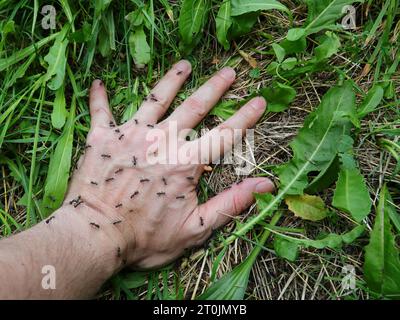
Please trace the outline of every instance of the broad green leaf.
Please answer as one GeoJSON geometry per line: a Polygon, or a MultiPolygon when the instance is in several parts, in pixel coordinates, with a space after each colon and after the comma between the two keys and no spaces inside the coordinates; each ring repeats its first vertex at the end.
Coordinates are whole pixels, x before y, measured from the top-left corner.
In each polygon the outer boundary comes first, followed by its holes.
{"type": "Polygon", "coordinates": [[[91,36],[91,28],[90,24],[86,21],[85,21],[82,26],[82,28],[74,32],[69,36],[70,40],[71,40],[78,43],[83,43],[89,41],[89,40],[91,36]]]}
{"type": "Polygon", "coordinates": [[[98,36],[98,48],[102,56],[106,57],[110,56],[112,51],[116,49],[115,36],[115,27],[113,10],[109,10],[103,14],[101,18],[101,28],[100,32],[98,36]]]}
{"type": "Polygon", "coordinates": [[[306,34],[304,29],[300,28],[294,28],[289,30],[287,35],[286,38],[289,41],[297,41],[304,37],[306,34]]]}
{"type": "Polygon", "coordinates": [[[390,213],[395,208],[388,202],[389,194],[385,185],[381,191],[373,229],[371,232],[369,244],[365,248],[364,277],[370,289],[387,298],[391,298],[400,299],[400,266],[399,251],[397,247],[390,222],[390,213]]]}
{"type": "Polygon", "coordinates": [[[290,194],[297,195],[302,194],[308,183],[308,173],[315,171],[319,172],[336,157],[338,150],[338,141],[350,132],[351,123],[347,115],[354,114],[355,106],[355,96],[350,85],[347,81],[343,86],[334,87],[328,91],[322,99],[320,106],[305,119],[304,125],[294,140],[290,145],[294,154],[293,158],[287,163],[281,166],[277,169],[280,179],[281,189],[284,194],[290,194]]]}
{"type": "Polygon", "coordinates": [[[273,42],[272,47],[277,58],[277,60],[280,64],[284,59],[286,54],[285,49],[278,44],[273,42]]]}
{"type": "Polygon", "coordinates": [[[341,28],[340,24],[336,24],[336,21],[346,13],[342,9],[347,5],[357,2],[364,2],[364,0],[306,0],[308,8],[308,14],[307,19],[305,24],[302,28],[298,28],[290,29],[286,38],[291,41],[295,41],[301,38],[320,31],[325,29],[326,30],[335,30],[341,28]]]}
{"type": "Polygon", "coordinates": [[[357,168],[349,169],[342,168],[339,174],[339,178],[336,185],[332,205],[339,209],[351,214],[351,215],[357,222],[361,222],[370,212],[372,204],[368,190],[363,177],[357,168]]]}
{"type": "Polygon", "coordinates": [[[287,196],[285,199],[286,204],[287,204],[290,211],[294,213],[294,215],[301,218],[306,220],[317,221],[324,219],[327,215],[328,211],[325,206],[325,204],[319,196],[314,196],[305,194],[303,195],[297,195],[287,196]]]}
{"type": "Polygon", "coordinates": [[[315,178],[314,177],[308,186],[305,191],[310,194],[314,194],[320,192],[324,190],[330,186],[336,181],[338,177],[338,173],[340,170],[340,164],[339,157],[334,157],[331,162],[326,164],[326,165],[315,178]]]}
{"type": "Polygon", "coordinates": [[[66,64],[67,63],[66,52],[67,47],[68,43],[68,39],[66,36],[67,31],[69,30],[69,26],[67,24],[62,30],[57,37],[53,45],[50,49],[48,54],[43,58],[48,64],[47,71],[45,77],[45,81],[49,81],[47,85],[51,90],[55,90],[59,89],[62,85],[64,81],[66,64]]]}
{"type": "Polygon", "coordinates": [[[400,234],[400,215],[396,210],[394,206],[394,203],[389,192],[387,192],[387,201],[389,205],[393,210],[389,210],[389,217],[397,231],[398,234],[400,234]]]}
{"type": "Polygon", "coordinates": [[[217,38],[220,44],[225,48],[223,49],[228,50],[230,46],[230,44],[228,40],[228,32],[232,24],[231,13],[231,1],[229,0],[222,0],[216,19],[216,32],[217,38]]]}
{"type": "Polygon", "coordinates": [[[210,286],[203,294],[196,298],[198,300],[239,300],[243,299],[248,283],[250,274],[256,255],[252,254],[246,258],[247,259],[232,270],[232,271],[226,274],[221,278],[210,286]]]}
{"type": "Polygon", "coordinates": [[[281,64],[281,68],[284,70],[292,70],[297,64],[297,58],[293,57],[292,57],[285,59],[281,64]]]}
{"type": "Polygon", "coordinates": [[[286,39],[283,40],[279,43],[281,47],[283,47],[288,55],[296,53],[300,53],[306,50],[307,46],[307,41],[305,37],[302,37],[295,41],[290,41],[287,39],[286,39]]]}
{"type": "Polygon", "coordinates": [[[147,42],[146,35],[143,29],[143,25],[135,29],[130,33],[129,40],[130,53],[134,61],[135,65],[139,68],[143,67],[150,62],[151,56],[150,52],[150,48],[147,42]]]}
{"type": "Polygon", "coordinates": [[[361,119],[365,117],[367,115],[375,110],[381,102],[383,98],[384,92],[383,88],[379,85],[375,85],[372,89],[370,89],[367,95],[361,105],[359,106],[358,111],[358,117],[361,119]]]}
{"type": "Polygon", "coordinates": [[[211,113],[208,114],[217,116],[225,120],[234,115],[237,110],[239,105],[237,101],[233,100],[226,100],[228,101],[223,101],[218,103],[210,112],[211,113]]]}
{"type": "Polygon", "coordinates": [[[289,12],[288,8],[282,4],[278,1],[274,0],[231,0],[232,6],[232,16],[239,16],[246,13],[259,11],[264,10],[270,10],[274,9],[289,12]]]}
{"type": "Polygon", "coordinates": [[[259,14],[259,12],[251,12],[249,13],[232,17],[232,26],[229,33],[230,34],[230,38],[236,38],[244,35],[249,33],[254,25],[257,21],[259,14]]]}
{"type": "MultiPolygon", "coordinates": [[[[259,194],[258,193],[254,193],[254,197],[255,197],[258,210],[259,211],[261,211],[268,207],[270,203],[271,203],[274,201],[274,197],[273,195],[269,193],[259,194]]],[[[275,207],[270,208],[268,215],[270,217],[277,208],[277,206],[273,206],[275,207]]]]}
{"type": "Polygon", "coordinates": [[[61,205],[67,190],[69,175],[71,164],[73,139],[75,112],[75,98],[73,98],[69,115],[68,120],[64,128],[63,132],[51,157],[45,185],[43,204],[43,208],[46,217],[61,205]]]}
{"type": "Polygon", "coordinates": [[[331,233],[319,239],[309,239],[297,238],[290,236],[282,234],[278,234],[277,236],[287,241],[295,244],[302,247],[307,248],[311,247],[317,249],[322,249],[327,248],[336,249],[340,248],[344,244],[351,244],[364,233],[365,229],[364,225],[359,225],[354,228],[348,232],[343,234],[339,234],[331,233]]]}
{"type": "Polygon", "coordinates": [[[60,129],[62,128],[66,120],[67,113],[66,108],[66,104],[64,92],[64,86],[61,86],[60,88],[56,90],[55,99],[53,105],[53,110],[51,116],[52,124],[54,128],[60,129]]]}
{"type": "Polygon", "coordinates": [[[270,210],[280,204],[283,198],[289,195],[299,195],[303,194],[304,190],[308,185],[308,174],[312,172],[319,172],[325,169],[337,155],[338,151],[338,143],[344,135],[349,134],[351,125],[347,115],[355,113],[355,96],[349,83],[345,82],[342,86],[338,86],[334,87],[327,92],[322,99],[320,106],[307,117],[297,136],[291,144],[292,149],[294,154],[292,160],[276,169],[280,179],[280,185],[279,192],[269,204],[256,216],[252,218],[234,232],[236,233],[229,237],[225,242],[230,243],[239,236],[243,235],[261,221],[269,214],[270,210]]]}
{"type": "Polygon", "coordinates": [[[299,251],[299,245],[294,242],[289,241],[279,236],[275,236],[274,243],[274,249],[276,253],[278,256],[293,262],[297,259],[299,251]]]}
{"type": "Polygon", "coordinates": [[[191,45],[196,42],[196,38],[201,31],[204,25],[209,5],[209,0],[183,0],[181,7],[178,24],[179,24],[179,30],[182,40],[185,45],[191,45]]]}
{"type": "Polygon", "coordinates": [[[139,26],[143,24],[144,16],[141,10],[136,10],[129,13],[129,14],[125,16],[125,19],[129,21],[131,25],[135,27],[139,26]]]}
{"type": "Polygon", "coordinates": [[[261,95],[266,99],[268,105],[267,110],[271,112],[281,112],[287,109],[290,104],[294,99],[296,97],[296,93],[295,89],[290,86],[277,82],[275,82],[269,87],[260,90],[261,95]]]}
{"type": "Polygon", "coordinates": [[[329,58],[333,55],[337,53],[341,45],[339,37],[334,33],[329,31],[327,31],[325,35],[321,38],[320,44],[319,46],[315,48],[315,54],[317,61],[321,61],[329,58]]]}

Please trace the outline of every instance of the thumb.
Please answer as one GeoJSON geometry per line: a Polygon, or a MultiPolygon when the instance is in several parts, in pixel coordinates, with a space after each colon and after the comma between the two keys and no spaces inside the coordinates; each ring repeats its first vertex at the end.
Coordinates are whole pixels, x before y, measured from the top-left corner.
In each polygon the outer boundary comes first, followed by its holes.
{"type": "Polygon", "coordinates": [[[265,193],[274,191],[274,184],[267,178],[248,178],[237,184],[232,185],[232,187],[224,191],[198,207],[198,213],[203,219],[205,226],[211,229],[215,229],[225,224],[231,220],[231,218],[239,214],[254,203],[255,199],[253,193],[265,193]]]}

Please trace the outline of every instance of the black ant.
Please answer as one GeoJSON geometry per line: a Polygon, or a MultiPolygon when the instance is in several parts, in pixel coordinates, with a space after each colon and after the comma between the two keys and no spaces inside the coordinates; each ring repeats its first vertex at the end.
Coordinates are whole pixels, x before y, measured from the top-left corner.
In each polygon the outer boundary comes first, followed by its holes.
{"type": "Polygon", "coordinates": [[[104,158],[111,158],[111,155],[107,154],[102,154],[101,157],[104,158]]]}
{"type": "Polygon", "coordinates": [[[185,178],[191,181],[195,180],[194,179],[194,177],[192,176],[187,177],[185,178]]]}
{"type": "Polygon", "coordinates": [[[185,199],[185,196],[183,195],[179,195],[181,196],[177,196],[176,199],[185,199]]]}
{"type": "Polygon", "coordinates": [[[109,182],[115,179],[112,177],[110,178],[105,179],[105,182],[109,182]]]}
{"type": "Polygon", "coordinates": [[[142,179],[140,179],[141,184],[142,183],[145,182],[149,182],[150,180],[146,178],[142,179]]]}
{"type": "Polygon", "coordinates": [[[50,224],[49,223],[53,218],[54,220],[54,216],[53,216],[49,218],[45,221],[46,224],[50,224]]]}
{"type": "Polygon", "coordinates": [[[167,194],[164,192],[157,192],[158,197],[159,196],[163,196],[167,194]]]}
{"type": "Polygon", "coordinates": [[[158,100],[152,92],[150,95],[150,100],[156,102],[158,102],[158,100]]]}
{"type": "Polygon", "coordinates": [[[81,198],[80,194],[77,198],[70,201],[69,204],[72,205],[76,203],[79,203],[81,198]]]}
{"type": "Polygon", "coordinates": [[[148,124],[147,123],[147,127],[152,128],[154,128],[154,125],[148,124]]]}
{"type": "Polygon", "coordinates": [[[115,127],[115,124],[112,120],[111,122],[110,120],[109,125],[111,128],[115,127]]]}
{"type": "Polygon", "coordinates": [[[120,129],[115,129],[114,132],[119,133],[120,133],[120,129]]]}
{"type": "Polygon", "coordinates": [[[119,220],[114,222],[111,224],[116,225],[122,222],[122,220],[119,220]]]}
{"type": "Polygon", "coordinates": [[[83,201],[79,201],[74,204],[73,205],[75,208],[79,206],[79,205],[83,203],[83,201]]]}
{"type": "Polygon", "coordinates": [[[119,168],[119,169],[115,171],[115,174],[117,174],[123,171],[123,168],[119,168]]]}
{"type": "Polygon", "coordinates": [[[135,191],[130,197],[131,199],[140,193],[138,192],[140,191],[135,191]]]}
{"type": "Polygon", "coordinates": [[[92,146],[88,144],[89,145],[87,145],[83,148],[87,149],[92,147],[92,146]]]}
{"type": "Polygon", "coordinates": [[[132,159],[133,166],[136,166],[137,164],[137,159],[134,155],[132,159]]]}
{"type": "Polygon", "coordinates": [[[100,226],[97,224],[93,222],[90,222],[90,225],[95,228],[98,229],[100,229],[100,226]]]}
{"type": "Polygon", "coordinates": [[[204,226],[204,220],[201,216],[200,218],[200,225],[203,226],[204,226]]]}
{"type": "Polygon", "coordinates": [[[135,124],[138,124],[139,123],[137,119],[134,119],[135,124]]]}
{"type": "Polygon", "coordinates": [[[122,207],[122,203],[120,203],[116,205],[115,208],[119,208],[122,207]]]}
{"type": "Polygon", "coordinates": [[[179,71],[175,74],[177,75],[181,75],[183,72],[184,71],[179,71]]]}
{"type": "Polygon", "coordinates": [[[239,180],[237,183],[237,185],[241,184],[243,181],[244,180],[239,180]]]}
{"type": "Polygon", "coordinates": [[[98,183],[94,181],[89,182],[93,185],[98,185],[98,183]]]}
{"type": "Polygon", "coordinates": [[[125,134],[121,134],[118,139],[121,140],[123,139],[124,135],[125,134]]]}
{"type": "Polygon", "coordinates": [[[167,182],[165,177],[162,177],[162,180],[165,186],[167,186],[167,182]]]}
{"type": "Polygon", "coordinates": [[[117,249],[117,256],[118,258],[121,257],[121,249],[119,246],[117,249]]]}

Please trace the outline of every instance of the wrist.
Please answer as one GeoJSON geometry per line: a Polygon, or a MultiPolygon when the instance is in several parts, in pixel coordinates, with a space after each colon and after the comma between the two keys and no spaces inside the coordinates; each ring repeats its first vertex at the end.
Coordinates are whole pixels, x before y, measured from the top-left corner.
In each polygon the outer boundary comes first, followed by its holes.
{"type": "Polygon", "coordinates": [[[70,234],[73,241],[71,247],[77,254],[82,256],[84,261],[96,269],[100,278],[106,280],[125,266],[127,259],[128,245],[117,226],[115,219],[111,219],[87,203],[82,203],[79,208],[72,205],[67,204],[58,209],[53,216],[44,221],[45,224],[52,224],[58,228],[70,234]],[[85,257],[89,258],[85,261],[85,257]]]}

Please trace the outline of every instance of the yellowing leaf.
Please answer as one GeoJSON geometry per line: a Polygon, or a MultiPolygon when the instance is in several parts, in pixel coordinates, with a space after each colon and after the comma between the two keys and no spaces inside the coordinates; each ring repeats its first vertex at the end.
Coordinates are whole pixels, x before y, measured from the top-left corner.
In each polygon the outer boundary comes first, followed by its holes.
{"type": "Polygon", "coordinates": [[[288,206],[290,211],[291,211],[297,216],[301,218],[306,220],[317,221],[324,219],[327,215],[327,210],[323,201],[320,197],[305,194],[298,196],[286,196],[285,201],[288,206]]]}

